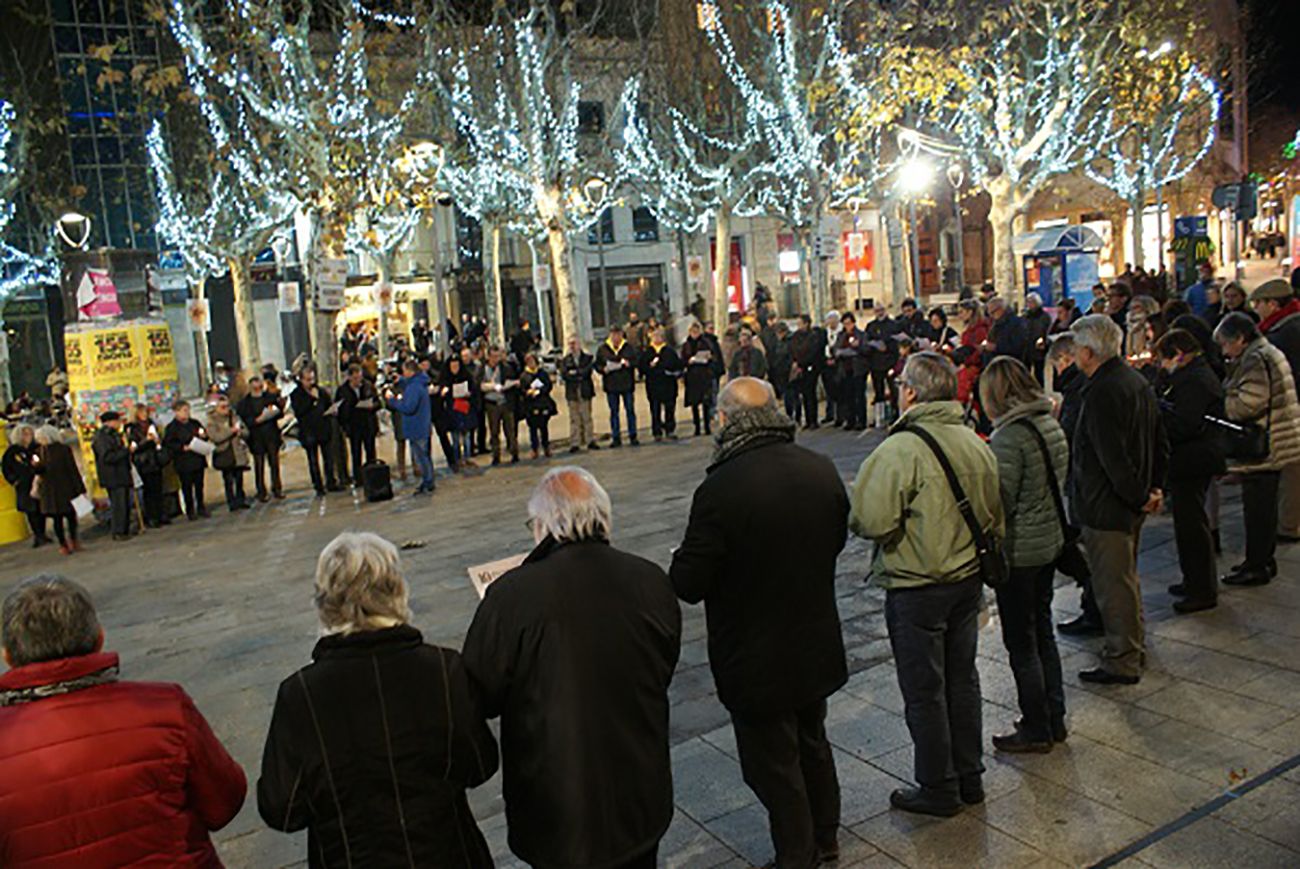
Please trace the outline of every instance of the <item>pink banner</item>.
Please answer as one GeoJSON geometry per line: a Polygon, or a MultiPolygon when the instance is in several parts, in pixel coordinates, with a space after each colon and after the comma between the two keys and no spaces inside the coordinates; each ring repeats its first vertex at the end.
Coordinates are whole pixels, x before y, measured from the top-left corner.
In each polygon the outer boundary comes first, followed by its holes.
{"type": "Polygon", "coordinates": [[[119,304],[117,289],[108,272],[89,268],[84,274],[77,293],[77,301],[79,309],[84,319],[94,319],[121,316],[122,310],[119,304]]]}

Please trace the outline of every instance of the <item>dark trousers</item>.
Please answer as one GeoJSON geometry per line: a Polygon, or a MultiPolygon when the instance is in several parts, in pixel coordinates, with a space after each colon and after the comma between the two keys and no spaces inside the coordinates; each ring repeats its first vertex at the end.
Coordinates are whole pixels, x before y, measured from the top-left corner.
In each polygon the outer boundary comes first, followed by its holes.
{"type": "Polygon", "coordinates": [[[621,404],[625,413],[629,440],[634,443],[637,441],[637,426],[635,408],[635,395],[633,391],[621,393],[606,393],[607,402],[610,413],[612,442],[621,444],[621,435],[619,409],[621,404]]]}
{"type": "Polygon", "coordinates": [[[349,440],[353,479],[357,486],[363,485],[362,470],[364,464],[374,463],[376,459],[376,439],[374,433],[349,433],[349,440]]]}
{"type": "Polygon", "coordinates": [[[806,374],[793,384],[795,388],[791,391],[796,392],[803,405],[804,424],[809,427],[818,427],[818,419],[817,378],[815,374],[806,374]]]}
{"type": "Polygon", "coordinates": [[[317,493],[325,491],[327,487],[334,488],[336,484],[333,453],[329,443],[312,442],[302,444],[307,458],[310,479],[317,493]],[[324,477],[322,478],[320,463],[322,457],[324,462],[324,477]]]}
{"type": "Polygon", "coordinates": [[[60,546],[67,546],[70,541],[74,543],[79,540],[78,522],[75,512],[64,514],[51,514],[52,521],[55,534],[60,546]]]}
{"type": "Polygon", "coordinates": [[[222,478],[227,508],[233,511],[245,502],[245,496],[243,484],[244,469],[240,468],[222,469],[222,478]]]}
{"type": "Polygon", "coordinates": [[[695,432],[698,435],[701,431],[701,425],[705,434],[711,434],[711,414],[708,405],[704,404],[691,405],[692,416],[695,432]]]}
{"type": "Polygon", "coordinates": [[[652,426],[652,433],[655,437],[675,434],[675,408],[676,396],[670,398],[660,398],[650,395],[648,398],[650,407],[652,426]]]}
{"type": "Polygon", "coordinates": [[[977,778],[982,772],[982,703],[976,659],[981,582],[978,576],[962,581],[887,591],[885,609],[887,626],[905,706],[905,718],[914,743],[915,778],[920,787],[957,798],[960,779],[977,778]]]}
{"type": "Polygon", "coordinates": [[[1052,604],[1055,570],[1053,564],[1041,567],[1012,568],[1008,584],[996,593],[1002,633],[1016,685],[1023,731],[1028,738],[1037,742],[1052,742],[1053,725],[1063,726],[1065,711],[1062,669],[1052,619],[1052,604]]]}
{"type": "MultiPolygon", "coordinates": [[[[448,467],[454,471],[457,463],[456,450],[445,420],[441,424],[435,422],[435,432],[441,449],[448,467]]],[[[398,440],[398,458],[400,475],[405,479],[405,470],[403,441],[398,440]]]]}
{"type": "Polygon", "coordinates": [[[107,489],[110,505],[110,525],[112,534],[118,536],[128,535],[130,531],[132,502],[132,489],[128,487],[115,487],[107,489]]]}
{"type": "Polygon", "coordinates": [[[798,388],[798,380],[789,385],[783,395],[783,401],[786,414],[797,424],[802,421],[802,397],[798,388]]]}
{"type": "Polygon", "coordinates": [[[870,373],[870,377],[873,391],[873,403],[883,403],[888,401],[888,396],[889,370],[876,370],[872,369],[870,373]]]}
{"type": "Polygon", "coordinates": [[[526,420],[528,425],[531,451],[549,450],[549,417],[545,415],[530,416],[526,420]]]}
{"type": "Polygon", "coordinates": [[[156,527],[161,524],[164,518],[163,507],[163,476],[161,471],[141,473],[143,496],[143,514],[146,525],[156,527]]]}
{"type": "Polygon", "coordinates": [[[657,845],[648,851],[636,857],[611,867],[611,869],[655,869],[657,862],[658,847],[657,845]]]}
{"type": "Polygon", "coordinates": [[[732,721],[744,780],[767,810],[778,869],[808,869],[818,864],[818,853],[837,851],[837,830],[840,818],[840,790],[831,749],[824,727],[827,705],[824,699],[790,713],[753,719],[733,714],[732,721]]]}
{"type": "Polygon", "coordinates": [[[32,511],[25,514],[35,540],[39,542],[44,542],[48,540],[46,532],[46,518],[44,514],[38,511],[32,511]]]}
{"type": "Polygon", "coordinates": [[[1213,538],[1205,503],[1211,477],[1201,477],[1168,481],[1167,488],[1170,499],[1177,553],[1187,599],[1197,602],[1217,600],[1217,586],[1216,565],[1213,538]]]}
{"type": "Polygon", "coordinates": [[[501,453],[501,431],[504,426],[507,448],[512,458],[518,459],[518,421],[513,408],[507,403],[486,402],[485,407],[490,433],[491,449],[494,461],[499,461],[501,453]]]}
{"type": "Polygon", "coordinates": [[[487,414],[483,408],[478,415],[477,426],[474,437],[475,452],[479,454],[487,453],[487,414]]]}
{"type": "Polygon", "coordinates": [[[204,469],[177,472],[180,480],[186,515],[192,519],[198,514],[206,511],[204,500],[204,469]]]}
{"type": "Polygon", "coordinates": [[[267,497],[266,472],[269,465],[271,492],[278,496],[282,494],[283,490],[281,476],[280,453],[278,447],[265,453],[254,453],[255,486],[258,498],[264,499],[267,497]]]}
{"type": "Polygon", "coordinates": [[[840,403],[840,380],[834,366],[823,369],[821,379],[826,396],[826,422],[831,422],[842,419],[840,403]]]}
{"type": "Polygon", "coordinates": [[[1246,536],[1246,550],[1245,569],[1250,570],[1274,569],[1279,511],[1279,491],[1281,474],[1277,471],[1242,473],[1241,478],[1243,514],[1246,536]]]}
{"type": "Polygon", "coordinates": [[[837,409],[840,419],[850,426],[865,427],[866,423],[866,399],[865,395],[867,374],[852,374],[842,378],[843,390],[839,398],[840,405],[837,409]]]}
{"type": "Polygon", "coordinates": [[[349,479],[348,461],[349,453],[347,434],[338,423],[337,420],[332,420],[330,425],[331,429],[331,444],[326,448],[327,452],[332,452],[337,482],[344,483],[349,479]]]}

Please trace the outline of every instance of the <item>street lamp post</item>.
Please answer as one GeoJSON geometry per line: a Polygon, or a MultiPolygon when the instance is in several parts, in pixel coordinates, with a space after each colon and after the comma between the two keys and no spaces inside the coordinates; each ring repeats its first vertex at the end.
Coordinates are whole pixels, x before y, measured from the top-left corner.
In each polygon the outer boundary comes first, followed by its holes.
{"type": "Polygon", "coordinates": [[[596,215],[596,233],[598,253],[598,266],[602,308],[605,313],[606,328],[611,327],[603,233],[603,217],[604,205],[608,192],[608,184],[600,177],[593,177],[584,184],[582,192],[588,205],[596,215]]]}
{"type": "Polygon", "coordinates": [[[948,166],[946,173],[947,179],[952,187],[953,207],[953,215],[955,223],[954,248],[954,257],[956,261],[957,277],[957,287],[959,294],[964,285],[964,231],[960,200],[960,189],[964,180],[964,171],[961,165],[956,162],[948,166]]]}

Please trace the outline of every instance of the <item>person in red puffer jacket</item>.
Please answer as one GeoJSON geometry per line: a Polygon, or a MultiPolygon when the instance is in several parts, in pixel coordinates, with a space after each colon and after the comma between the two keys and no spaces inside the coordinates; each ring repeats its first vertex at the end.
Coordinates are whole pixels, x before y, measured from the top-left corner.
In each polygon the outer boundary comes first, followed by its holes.
{"type": "Polygon", "coordinates": [[[103,633],[88,591],[63,577],[44,575],[23,581],[5,598],[0,614],[4,661],[12,668],[0,678],[0,865],[9,869],[88,869],[111,866],[216,868],[222,866],[208,834],[225,826],[241,808],[246,792],[246,775],[225,750],[184,690],[175,684],[118,681],[118,655],[102,651],[103,633]]]}

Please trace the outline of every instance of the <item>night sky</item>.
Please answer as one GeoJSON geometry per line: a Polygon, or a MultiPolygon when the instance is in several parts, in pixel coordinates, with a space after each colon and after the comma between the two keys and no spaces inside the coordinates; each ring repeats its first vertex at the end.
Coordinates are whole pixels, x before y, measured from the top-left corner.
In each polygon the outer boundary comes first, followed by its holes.
{"type": "Polygon", "coordinates": [[[1300,60],[1297,56],[1297,50],[1300,46],[1300,0],[1246,0],[1249,27],[1250,101],[1253,111],[1271,105],[1300,111],[1300,60]]]}

